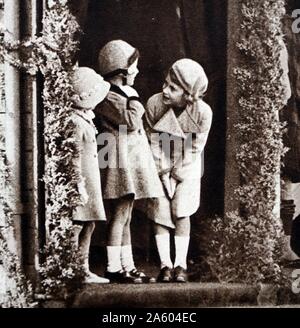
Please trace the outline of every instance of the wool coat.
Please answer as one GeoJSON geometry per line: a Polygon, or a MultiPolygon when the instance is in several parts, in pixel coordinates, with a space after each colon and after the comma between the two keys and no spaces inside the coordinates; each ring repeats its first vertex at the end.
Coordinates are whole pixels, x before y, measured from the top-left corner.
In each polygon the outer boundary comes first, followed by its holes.
{"type": "Polygon", "coordinates": [[[189,106],[178,115],[176,115],[173,109],[168,107],[163,104],[162,93],[152,96],[149,100],[146,109],[145,120],[146,118],[145,127],[159,174],[164,186],[170,181],[169,187],[165,188],[165,197],[149,201],[148,209],[149,217],[157,223],[173,228],[175,227],[174,223],[177,218],[190,216],[196,212],[200,204],[200,188],[202,172],[202,153],[206,143],[212,122],[212,112],[209,106],[204,101],[200,100],[189,106]],[[167,139],[168,135],[172,141],[168,147],[167,139]],[[160,139],[156,138],[159,133],[160,139]]]}
{"type": "Polygon", "coordinates": [[[96,134],[96,130],[91,118],[90,118],[82,112],[77,110],[72,113],[72,120],[75,125],[75,136],[79,149],[79,157],[74,159],[74,163],[78,168],[83,180],[78,186],[82,199],[83,205],[77,207],[73,215],[73,220],[80,221],[93,221],[106,220],[106,217],[102,197],[101,183],[98,165],[97,154],[96,134]]]}
{"type": "Polygon", "coordinates": [[[104,101],[98,105],[95,111],[96,117],[95,123],[100,133],[97,139],[99,146],[100,144],[99,160],[104,199],[117,199],[129,195],[133,195],[134,199],[138,199],[153,198],[163,196],[164,194],[144,128],[142,118],[144,114],[145,110],[138,98],[135,90],[131,88],[131,92],[135,96],[129,96],[117,86],[112,85],[111,89],[104,101]]]}

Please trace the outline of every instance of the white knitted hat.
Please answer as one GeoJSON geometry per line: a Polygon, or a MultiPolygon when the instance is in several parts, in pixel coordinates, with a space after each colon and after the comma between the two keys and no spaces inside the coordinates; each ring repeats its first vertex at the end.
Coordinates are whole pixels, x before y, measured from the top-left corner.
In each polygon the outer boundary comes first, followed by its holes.
{"type": "Polygon", "coordinates": [[[180,85],[189,95],[189,101],[192,102],[196,101],[203,96],[206,91],[208,87],[208,79],[204,70],[200,64],[188,58],[184,58],[177,61],[173,64],[170,71],[174,74],[180,85]]]}
{"type": "Polygon", "coordinates": [[[100,50],[98,60],[99,70],[101,74],[105,77],[109,76],[107,75],[113,76],[122,73],[127,74],[127,70],[130,65],[138,58],[139,54],[137,49],[136,49],[126,42],[121,40],[114,40],[109,42],[100,50]]]}
{"type": "Polygon", "coordinates": [[[70,76],[71,83],[75,94],[72,100],[76,106],[83,108],[94,108],[105,98],[108,93],[110,88],[110,84],[103,79],[101,75],[97,74],[93,69],[86,67],[79,67],[74,70],[70,76]]]}

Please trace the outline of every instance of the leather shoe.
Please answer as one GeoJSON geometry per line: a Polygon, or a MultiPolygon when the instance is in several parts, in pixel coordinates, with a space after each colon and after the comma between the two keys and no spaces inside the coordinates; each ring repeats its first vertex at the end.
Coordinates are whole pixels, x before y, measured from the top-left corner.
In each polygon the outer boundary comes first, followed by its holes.
{"type": "Polygon", "coordinates": [[[157,279],[158,282],[167,283],[171,282],[172,280],[172,269],[168,267],[165,267],[161,269],[157,279]]]}
{"type": "Polygon", "coordinates": [[[109,279],[111,283],[124,283],[124,284],[128,283],[128,284],[132,283],[137,284],[142,283],[142,279],[139,277],[135,277],[130,274],[130,272],[124,271],[110,272],[106,271],[105,274],[105,278],[109,279]]]}
{"type": "Polygon", "coordinates": [[[180,266],[177,266],[174,270],[174,282],[180,283],[184,283],[187,282],[187,274],[185,269],[180,266]]]}

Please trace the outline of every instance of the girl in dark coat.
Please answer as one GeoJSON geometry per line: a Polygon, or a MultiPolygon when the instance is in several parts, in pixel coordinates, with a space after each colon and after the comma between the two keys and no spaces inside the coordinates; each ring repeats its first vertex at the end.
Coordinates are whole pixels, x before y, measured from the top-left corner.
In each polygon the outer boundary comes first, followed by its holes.
{"type": "Polygon", "coordinates": [[[98,138],[98,144],[107,145],[101,149],[99,160],[104,199],[109,218],[108,241],[107,249],[108,263],[106,275],[112,282],[130,282],[139,283],[148,280],[144,273],[137,270],[134,263],[132,253],[130,225],[134,200],[159,197],[164,195],[154,161],[143,126],[142,116],[144,115],[144,108],[139,99],[137,92],[132,87],[138,71],[137,66],[139,54],[137,50],[127,43],[121,40],[115,40],[107,43],[101,50],[99,56],[99,68],[101,73],[112,86],[105,101],[96,109],[97,126],[102,132],[98,138]]]}

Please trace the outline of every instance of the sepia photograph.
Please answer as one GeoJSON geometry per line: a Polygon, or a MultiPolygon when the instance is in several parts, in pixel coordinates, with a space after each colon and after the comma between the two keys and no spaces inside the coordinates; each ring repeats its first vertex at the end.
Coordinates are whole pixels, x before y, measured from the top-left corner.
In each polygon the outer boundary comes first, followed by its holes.
{"type": "Polygon", "coordinates": [[[97,320],[98,325],[122,323],[130,327],[138,323],[200,323],[195,309],[212,308],[300,308],[300,0],[0,0],[0,308],[71,309],[97,309],[102,311],[97,320]],[[134,309],[150,309],[142,317],[135,314],[134,309]],[[132,310],[121,316],[120,310],[132,310]]]}

